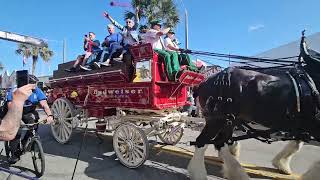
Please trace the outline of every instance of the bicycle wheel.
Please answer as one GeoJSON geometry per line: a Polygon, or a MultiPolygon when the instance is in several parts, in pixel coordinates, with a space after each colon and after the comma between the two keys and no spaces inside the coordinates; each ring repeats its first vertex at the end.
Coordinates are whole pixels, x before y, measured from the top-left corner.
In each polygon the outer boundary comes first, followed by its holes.
{"type": "Polygon", "coordinates": [[[37,139],[34,139],[30,144],[30,150],[34,167],[35,173],[37,177],[41,177],[44,173],[45,169],[45,158],[41,142],[37,139]]]}

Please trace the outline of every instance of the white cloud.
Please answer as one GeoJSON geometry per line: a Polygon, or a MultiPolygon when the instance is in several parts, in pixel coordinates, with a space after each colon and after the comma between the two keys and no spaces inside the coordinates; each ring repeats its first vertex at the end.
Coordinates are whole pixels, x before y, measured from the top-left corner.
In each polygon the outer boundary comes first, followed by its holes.
{"type": "Polygon", "coordinates": [[[262,24],[254,24],[256,25],[251,25],[248,27],[248,31],[250,32],[259,30],[264,28],[265,26],[262,24]]]}

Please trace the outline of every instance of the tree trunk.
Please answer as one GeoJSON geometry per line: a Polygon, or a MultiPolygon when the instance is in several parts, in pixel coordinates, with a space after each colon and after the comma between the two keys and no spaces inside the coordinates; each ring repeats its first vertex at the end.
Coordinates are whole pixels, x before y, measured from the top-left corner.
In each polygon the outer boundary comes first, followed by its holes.
{"type": "Polygon", "coordinates": [[[38,56],[32,56],[32,61],[33,59],[32,64],[32,75],[36,74],[35,73],[36,65],[38,60],[38,56]]]}

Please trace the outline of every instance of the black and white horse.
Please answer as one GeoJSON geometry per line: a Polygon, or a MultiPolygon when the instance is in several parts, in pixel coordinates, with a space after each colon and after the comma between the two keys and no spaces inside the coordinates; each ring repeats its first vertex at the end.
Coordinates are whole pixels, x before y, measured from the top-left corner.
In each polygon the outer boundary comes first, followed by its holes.
{"type": "MultiPolygon", "coordinates": [[[[290,161],[293,155],[301,149],[303,142],[307,142],[311,140],[320,141],[320,96],[317,88],[320,88],[320,54],[306,47],[305,38],[303,33],[300,48],[301,46],[300,61],[294,67],[254,69],[250,68],[229,68],[213,76],[201,83],[194,93],[197,98],[206,121],[205,127],[197,138],[195,143],[196,147],[194,156],[190,162],[188,168],[192,180],[199,180],[206,179],[206,172],[204,164],[204,153],[208,144],[213,144],[218,151],[219,149],[219,156],[224,160],[224,174],[228,179],[245,180],[249,178],[239,163],[236,158],[239,154],[239,145],[235,142],[243,139],[254,138],[264,142],[285,141],[290,141],[287,145],[273,160],[273,165],[285,173],[291,174],[290,161]],[[245,133],[237,136],[237,131],[245,133]],[[232,145],[229,147],[224,144],[232,145]]],[[[320,178],[320,160],[308,171],[303,175],[302,179],[316,179],[320,178]]]]}

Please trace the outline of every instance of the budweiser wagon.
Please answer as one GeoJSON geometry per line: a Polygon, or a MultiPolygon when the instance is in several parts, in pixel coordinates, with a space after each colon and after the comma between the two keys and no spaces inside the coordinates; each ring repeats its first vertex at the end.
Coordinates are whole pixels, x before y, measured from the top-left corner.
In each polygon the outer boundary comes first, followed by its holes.
{"type": "Polygon", "coordinates": [[[52,90],[48,99],[51,104],[51,108],[55,118],[56,123],[51,126],[52,133],[54,137],[58,142],[63,144],[68,142],[71,138],[74,130],[80,124],[90,121],[96,121],[96,125],[97,131],[102,132],[106,130],[113,131],[113,144],[114,150],[120,162],[124,165],[130,168],[136,168],[143,164],[148,157],[149,148],[148,137],[157,136],[166,144],[176,144],[181,138],[183,134],[183,128],[185,124],[181,114],[177,109],[185,105],[187,98],[187,87],[199,84],[204,78],[203,74],[198,73],[185,70],[176,82],[168,82],[163,61],[152,49],[151,44],[143,44],[131,48],[130,51],[132,55],[133,61],[127,62],[119,62],[115,61],[113,67],[107,67],[87,72],[68,73],[63,70],[72,66],[73,62],[59,64],[58,69],[53,73],[53,77],[50,81],[52,90]]]}

